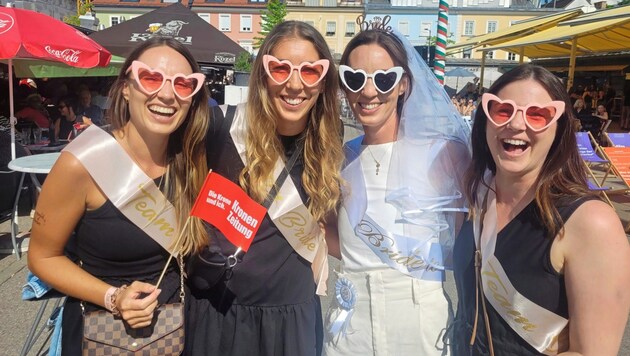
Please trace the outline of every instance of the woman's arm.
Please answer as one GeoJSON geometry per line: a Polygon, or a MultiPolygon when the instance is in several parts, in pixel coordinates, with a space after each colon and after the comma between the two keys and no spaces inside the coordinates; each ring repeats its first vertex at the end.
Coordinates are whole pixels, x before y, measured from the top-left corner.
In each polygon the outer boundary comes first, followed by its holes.
{"type": "MultiPolygon", "coordinates": [[[[88,302],[105,307],[105,294],[111,286],[88,273],[65,256],[64,249],[77,223],[87,208],[94,208],[89,205],[102,205],[104,198],[88,173],[76,158],[68,153],[62,153],[46,180],[38,200],[33,221],[28,257],[28,265],[32,272],[54,288],[63,293],[88,302]]],[[[119,295],[116,304],[123,318],[133,327],[142,327],[150,324],[159,292],[154,286],[146,283],[134,282],[130,287],[119,295]],[[138,299],[141,294],[150,294],[144,298],[138,299]]]]}
{"type": "Polygon", "coordinates": [[[630,310],[630,249],[628,241],[616,212],[608,205],[600,201],[589,201],[580,206],[567,222],[565,236],[559,240],[560,251],[564,257],[564,271],[569,310],[570,332],[569,351],[576,352],[586,356],[595,355],[600,356],[617,355],[630,310]]]}

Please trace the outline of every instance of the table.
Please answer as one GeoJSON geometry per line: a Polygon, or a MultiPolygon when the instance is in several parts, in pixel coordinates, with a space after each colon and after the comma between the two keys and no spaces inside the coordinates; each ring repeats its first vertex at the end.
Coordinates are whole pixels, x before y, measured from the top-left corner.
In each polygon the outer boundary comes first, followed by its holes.
{"type": "Polygon", "coordinates": [[[20,251],[17,247],[16,236],[16,230],[18,222],[18,205],[20,196],[23,186],[25,175],[30,172],[33,184],[40,190],[39,182],[33,174],[48,174],[61,153],[59,151],[54,153],[48,153],[24,156],[13,160],[8,163],[8,168],[14,171],[22,172],[19,183],[12,214],[12,219],[13,225],[11,229],[11,235],[13,247],[14,250],[18,259],[20,259],[20,251]]]}

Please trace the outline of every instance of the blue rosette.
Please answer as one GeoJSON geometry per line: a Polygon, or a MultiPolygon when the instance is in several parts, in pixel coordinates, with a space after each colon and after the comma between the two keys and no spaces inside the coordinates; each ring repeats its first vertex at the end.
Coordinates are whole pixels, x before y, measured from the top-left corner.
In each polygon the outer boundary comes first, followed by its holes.
{"type": "Polygon", "coordinates": [[[345,335],[349,326],[351,318],[354,312],[354,306],[356,305],[357,295],[356,289],[352,282],[346,278],[339,278],[335,285],[335,293],[336,299],[341,309],[341,311],[331,325],[329,331],[333,337],[341,334],[345,335]]]}

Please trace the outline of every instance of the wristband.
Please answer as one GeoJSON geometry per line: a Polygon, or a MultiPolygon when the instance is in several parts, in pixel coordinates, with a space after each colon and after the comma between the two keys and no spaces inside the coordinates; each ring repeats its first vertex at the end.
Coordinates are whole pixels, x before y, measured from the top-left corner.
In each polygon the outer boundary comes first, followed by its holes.
{"type": "Polygon", "coordinates": [[[107,310],[111,312],[113,308],[111,301],[112,296],[118,288],[114,287],[110,287],[106,292],[104,296],[104,305],[107,310]]]}
{"type": "Polygon", "coordinates": [[[127,285],[123,285],[115,290],[111,296],[110,299],[111,312],[113,316],[118,317],[120,316],[120,312],[117,307],[117,304],[116,304],[118,296],[128,287],[127,285]]]}

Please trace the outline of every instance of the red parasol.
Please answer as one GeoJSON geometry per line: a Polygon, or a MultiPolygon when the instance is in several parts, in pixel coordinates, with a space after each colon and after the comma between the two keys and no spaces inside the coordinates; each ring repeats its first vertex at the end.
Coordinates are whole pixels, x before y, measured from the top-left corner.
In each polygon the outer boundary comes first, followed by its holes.
{"type": "MultiPolygon", "coordinates": [[[[26,58],[47,60],[65,63],[70,66],[82,68],[89,68],[108,65],[112,54],[96,42],[74,28],[49,16],[28,10],[13,8],[0,7],[0,59],[7,59],[9,66],[9,78],[12,78],[12,60],[26,58]]],[[[10,109],[12,152],[12,158],[15,158],[15,123],[13,99],[13,86],[10,80],[10,109]]]]}

